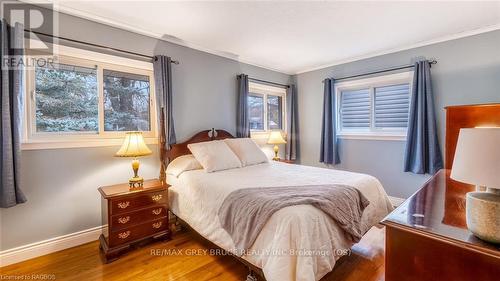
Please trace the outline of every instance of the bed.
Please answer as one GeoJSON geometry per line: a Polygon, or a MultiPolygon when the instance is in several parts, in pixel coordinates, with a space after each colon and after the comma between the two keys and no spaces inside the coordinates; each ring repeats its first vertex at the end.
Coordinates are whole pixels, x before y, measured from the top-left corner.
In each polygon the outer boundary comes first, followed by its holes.
{"type": "MultiPolygon", "coordinates": [[[[200,170],[186,171],[177,176],[167,175],[167,181],[171,186],[169,190],[169,205],[172,212],[202,236],[224,250],[231,251],[235,246],[229,234],[222,228],[218,218],[218,211],[225,198],[232,192],[239,189],[260,187],[300,185],[305,186],[319,184],[343,184],[355,187],[371,202],[364,211],[361,220],[363,233],[367,231],[391,211],[392,207],[382,186],[376,178],[363,174],[269,161],[271,162],[210,173],[200,170]]],[[[251,267],[260,269],[267,281],[297,280],[304,281],[318,280],[331,271],[339,258],[348,253],[353,244],[335,222],[322,211],[310,205],[297,205],[281,209],[272,215],[249,250],[241,259],[251,267]]],[[[202,131],[184,143],[173,145],[167,156],[171,160],[188,153],[187,144],[211,140],[232,138],[231,134],[223,130],[202,131]]]]}

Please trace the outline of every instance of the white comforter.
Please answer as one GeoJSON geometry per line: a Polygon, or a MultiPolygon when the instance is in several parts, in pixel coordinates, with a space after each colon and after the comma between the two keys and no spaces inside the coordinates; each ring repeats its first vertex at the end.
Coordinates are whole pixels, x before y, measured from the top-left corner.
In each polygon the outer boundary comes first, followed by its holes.
{"type": "MultiPolygon", "coordinates": [[[[222,229],[218,219],[218,210],[226,196],[236,189],[255,187],[288,186],[325,184],[334,183],[350,185],[360,190],[370,202],[363,214],[362,223],[365,231],[380,221],[392,208],[384,189],[377,179],[368,175],[342,171],[274,162],[211,173],[198,170],[184,172],[177,178],[170,176],[166,180],[172,185],[169,189],[170,207],[173,213],[186,222],[200,234],[220,247],[229,251],[234,250],[234,245],[228,233],[222,229]]],[[[284,208],[274,214],[265,226],[247,255],[243,256],[245,260],[262,269],[268,281],[284,281],[288,280],[307,281],[318,280],[332,270],[339,256],[331,255],[352,247],[352,242],[345,238],[343,232],[327,214],[309,205],[299,205],[284,208]],[[306,252],[302,250],[311,250],[314,252],[306,252]],[[293,250],[295,254],[287,254],[293,250]]]]}

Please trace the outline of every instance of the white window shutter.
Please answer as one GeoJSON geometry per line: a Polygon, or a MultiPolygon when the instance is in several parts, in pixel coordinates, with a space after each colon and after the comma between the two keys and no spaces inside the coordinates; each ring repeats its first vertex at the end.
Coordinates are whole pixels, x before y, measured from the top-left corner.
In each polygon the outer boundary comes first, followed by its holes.
{"type": "Polygon", "coordinates": [[[341,110],[341,124],[342,128],[350,129],[359,128],[370,128],[370,110],[371,106],[370,93],[369,89],[360,89],[362,90],[357,90],[341,91],[341,102],[340,106],[341,110]]]}
{"type": "Polygon", "coordinates": [[[406,128],[408,121],[409,111],[410,93],[409,84],[401,84],[397,85],[393,85],[375,88],[374,93],[374,112],[375,128],[406,128]]]}

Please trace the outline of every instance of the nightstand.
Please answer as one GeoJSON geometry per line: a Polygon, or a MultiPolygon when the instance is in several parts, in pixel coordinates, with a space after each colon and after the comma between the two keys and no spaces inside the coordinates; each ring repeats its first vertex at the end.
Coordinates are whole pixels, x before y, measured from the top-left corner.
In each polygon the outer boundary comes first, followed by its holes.
{"type": "Polygon", "coordinates": [[[282,162],[290,164],[295,164],[296,161],[294,160],[280,159],[278,160],[273,160],[275,161],[282,162]]]}
{"type": "Polygon", "coordinates": [[[168,185],[163,184],[158,180],[146,180],[143,189],[130,191],[128,183],[102,187],[98,189],[102,197],[101,203],[102,209],[102,221],[103,225],[109,225],[104,230],[100,237],[100,248],[106,263],[116,260],[120,255],[134,245],[154,239],[169,239],[170,235],[168,224],[168,185]]]}

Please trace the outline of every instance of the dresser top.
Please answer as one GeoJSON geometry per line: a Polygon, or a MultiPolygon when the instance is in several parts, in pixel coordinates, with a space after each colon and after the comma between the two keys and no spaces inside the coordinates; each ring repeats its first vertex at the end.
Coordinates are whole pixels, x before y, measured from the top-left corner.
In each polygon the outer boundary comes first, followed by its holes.
{"type": "Polygon", "coordinates": [[[454,243],[458,243],[462,246],[491,254],[500,257],[500,245],[497,245],[485,242],[474,236],[467,228],[465,214],[465,194],[470,191],[474,191],[476,187],[455,181],[450,178],[450,170],[440,170],[437,174],[432,177],[424,186],[385,218],[381,223],[387,226],[396,227],[408,231],[418,233],[454,243]]]}
{"type": "Polygon", "coordinates": [[[129,190],[129,184],[127,183],[113,185],[101,187],[98,189],[102,196],[106,199],[122,196],[130,195],[144,192],[163,191],[167,189],[167,185],[161,183],[158,179],[151,180],[145,180],[143,184],[143,188],[138,190],[129,190]]]}

